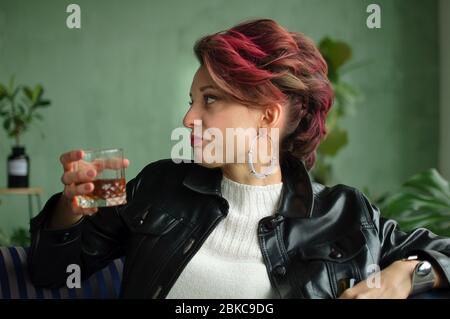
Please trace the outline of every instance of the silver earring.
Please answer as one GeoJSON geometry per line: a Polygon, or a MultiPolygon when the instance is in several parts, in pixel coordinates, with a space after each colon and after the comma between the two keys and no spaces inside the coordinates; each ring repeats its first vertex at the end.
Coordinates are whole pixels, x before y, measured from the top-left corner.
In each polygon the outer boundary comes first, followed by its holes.
{"type": "MultiPolygon", "coordinates": [[[[254,166],[253,159],[253,149],[256,142],[259,136],[259,134],[257,134],[253,139],[250,145],[250,148],[248,152],[248,163],[251,173],[257,178],[262,179],[274,173],[276,168],[276,159],[277,159],[274,153],[273,148],[272,150],[272,154],[269,167],[268,167],[264,170],[261,172],[257,172],[254,166]]],[[[268,134],[265,135],[270,139],[270,140],[273,146],[273,142],[272,140],[268,134]]]]}

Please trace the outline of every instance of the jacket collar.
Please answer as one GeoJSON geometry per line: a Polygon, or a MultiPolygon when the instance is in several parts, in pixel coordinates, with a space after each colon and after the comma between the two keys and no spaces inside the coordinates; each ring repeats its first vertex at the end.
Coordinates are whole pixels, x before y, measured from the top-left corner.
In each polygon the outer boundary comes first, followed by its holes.
{"type": "MultiPolygon", "coordinates": [[[[311,179],[303,162],[294,157],[289,153],[285,153],[281,158],[280,164],[282,176],[283,186],[278,213],[285,217],[295,218],[304,217],[311,217],[314,203],[314,196],[311,179]]],[[[183,181],[184,185],[194,191],[204,194],[222,196],[221,189],[222,172],[220,168],[207,168],[195,163],[191,163],[187,173],[183,181]]]]}

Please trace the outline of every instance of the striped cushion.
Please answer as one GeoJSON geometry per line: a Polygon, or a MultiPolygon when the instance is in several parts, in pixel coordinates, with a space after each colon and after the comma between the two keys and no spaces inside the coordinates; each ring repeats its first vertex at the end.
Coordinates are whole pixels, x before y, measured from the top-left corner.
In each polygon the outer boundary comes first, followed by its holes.
{"type": "Polygon", "coordinates": [[[88,279],[81,284],[81,288],[74,288],[70,289],[65,286],[57,289],[46,289],[34,287],[30,281],[27,269],[27,260],[28,248],[18,247],[0,247],[0,299],[73,299],[96,298],[104,299],[111,298],[117,298],[119,294],[120,288],[123,265],[123,259],[116,259],[103,269],[94,274],[88,279]]]}

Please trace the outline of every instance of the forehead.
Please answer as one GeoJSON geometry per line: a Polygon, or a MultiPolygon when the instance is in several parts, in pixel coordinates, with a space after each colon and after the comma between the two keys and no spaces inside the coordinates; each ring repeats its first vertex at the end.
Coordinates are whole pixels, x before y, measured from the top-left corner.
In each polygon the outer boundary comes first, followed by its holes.
{"type": "Polygon", "coordinates": [[[191,87],[191,90],[199,90],[199,88],[207,85],[211,85],[217,87],[214,82],[205,66],[200,66],[194,75],[191,87]]]}

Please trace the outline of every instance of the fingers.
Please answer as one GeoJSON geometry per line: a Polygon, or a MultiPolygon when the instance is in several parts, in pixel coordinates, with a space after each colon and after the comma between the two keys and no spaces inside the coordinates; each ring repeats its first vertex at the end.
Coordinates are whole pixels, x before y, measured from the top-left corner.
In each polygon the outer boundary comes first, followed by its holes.
{"type": "Polygon", "coordinates": [[[97,207],[90,208],[85,208],[78,206],[77,199],[76,201],[76,196],[90,194],[94,189],[94,183],[83,183],[85,184],[74,185],[76,184],[66,185],[64,189],[63,194],[67,199],[69,204],[71,207],[71,212],[76,215],[91,215],[99,211],[97,207]]]}
{"type": "Polygon", "coordinates": [[[105,159],[97,159],[93,161],[93,165],[94,165],[98,172],[100,172],[105,169],[116,169],[127,168],[129,165],[129,160],[125,158],[126,159],[120,158],[107,158],[105,159]]]}
{"type": "Polygon", "coordinates": [[[359,284],[351,288],[346,289],[338,298],[339,299],[372,299],[385,298],[385,296],[386,290],[381,287],[380,288],[374,287],[369,287],[366,283],[365,281],[361,281],[359,284]]]}
{"type": "Polygon", "coordinates": [[[92,165],[92,168],[86,167],[85,168],[74,171],[68,171],[63,174],[61,178],[61,182],[65,185],[69,185],[74,183],[76,184],[89,182],[95,180],[93,179],[97,176],[97,172],[96,170],[92,165]]]}
{"type": "Polygon", "coordinates": [[[98,208],[94,207],[95,208],[84,208],[77,206],[75,198],[74,198],[72,202],[73,203],[72,206],[73,213],[77,215],[92,215],[98,212],[98,208]]]}
{"type": "Polygon", "coordinates": [[[64,170],[70,170],[72,167],[72,163],[79,160],[83,158],[84,152],[80,149],[76,149],[78,150],[73,150],[62,154],[60,157],[60,161],[64,168],[64,170]]]}
{"type": "Polygon", "coordinates": [[[68,185],[74,183],[78,184],[93,181],[95,177],[101,173],[105,169],[114,169],[127,168],[129,165],[129,159],[106,159],[104,160],[97,160],[93,162],[80,161],[75,164],[77,164],[74,171],[72,168],[64,172],[61,177],[61,181],[64,185],[68,185]]]}
{"type": "Polygon", "coordinates": [[[62,154],[60,157],[60,161],[64,168],[64,172],[61,177],[61,181],[64,185],[63,195],[65,196],[74,214],[90,215],[97,212],[99,208],[87,208],[79,207],[76,198],[76,196],[86,195],[94,191],[94,181],[96,177],[100,178],[100,173],[105,169],[116,169],[127,168],[131,162],[128,159],[120,157],[113,158],[97,159],[93,161],[87,161],[83,160],[85,153],[82,149],[77,149],[62,154]]]}
{"type": "Polygon", "coordinates": [[[67,198],[71,199],[76,196],[81,195],[85,195],[91,193],[94,189],[94,184],[92,183],[85,183],[77,185],[74,184],[66,185],[63,193],[67,198]]]}
{"type": "Polygon", "coordinates": [[[337,298],[340,299],[356,299],[358,294],[357,291],[351,288],[347,289],[337,298]]]}

